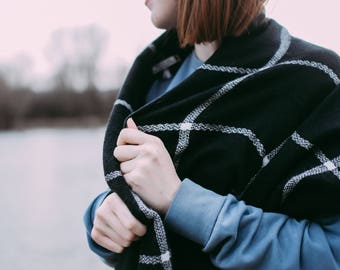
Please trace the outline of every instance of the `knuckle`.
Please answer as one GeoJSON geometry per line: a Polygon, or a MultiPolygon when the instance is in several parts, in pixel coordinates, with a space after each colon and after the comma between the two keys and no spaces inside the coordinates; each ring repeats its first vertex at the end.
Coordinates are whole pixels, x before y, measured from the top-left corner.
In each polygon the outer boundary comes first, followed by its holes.
{"type": "Polygon", "coordinates": [[[95,229],[92,229],[91,233],[91,237],[94,241],[98,243],[99,241],[100,243],[101,236],[99,232],[99,231],[94,228],[95,229]]]}
{"type": "Polygon", "coordinates": [[[152,159],[153,160],[158,158],[158,149],[155,147],[150,147],[149,152],[150,150],[150,156],[152,159]]]}
{"type": "Polygon", "coordinates": [[[124,240],[122,244],[123,247],[126,248],[130,246],[132,241],[130,240],[124,240]]]}
{"type": "Polygon", "coordinates": [[[125,178],[126,180],[129,185],[129,186],[133,187],[137,187],[138,185],[139,173],[135,171],[133,172],[131,172],[128,176],[127,174],[125,178]]]}
{"type": "Polygon", "coordinates": [[[130,232],[125,235],[125,239],[129,244],[129,246],[134,239],[135,239],[135,235],[132,233],[130,232]]]}
{"type": "Polygon", "coordinates": [[[96,212],[95,218],[98,219],[96,218],[103,220],[105,216],[104,211],[105,213],[104,208],[105,207],[101,207],[97,209],[96,212]]]}
{"type": "Polygon", "coordinates": [[[142,147],[142,151],[143,151],[145,155],[152,155],[153,151],[153,147],[152,144],[148,143],[144,144],[142,147]]]}
{"type": "Polygon", "coordinates": [[[119,199],[117,193],[113,193],[111,194],[106,198],[108,199],[107,202],[108,203],[110,208],[113,209],[114,209],[117,204],[119,203],[119,199]]]}
{"type": "Polygon", "coordinates": [[[116,145],[119,145],[122,139],[122,132],[120,132],[117,138],[116,145]]]}
{"type": "Polygon", "coordinates": [[[115,148],[113,152],[114,157],[117,157],[119,149],[118,150],[118,146],[116,147],[115,148]]]}
{"type": "Polygon", "coordinates": [[[113,246],[113,251],[116,253],[122,253],[124,251],[124,247],[120,246],[115,246],[114,248],[113,246]]]}
{"type": "Polygon", "coordinates": [[[125,128],[121,130],[120,134],[123,138],[127,136],[129,132],[129,129],[125,128]]]}
{"type": "Polygon", "coordinates": [[[151,153],[148,157],[142,160],[141,159],[140,166],[140,172],[146,173],[150,171],[150,169],[154,168],[155,163],[157,163],[157,161],[158,157],[152,154],[151,156],[151,153]]]}
{"type": "Polygon", "coordinates": [[[117,145],[119,145],[123,142],[127,135],[128,131],[128,130],[129,129],[125,128],[121,130],[117,139],[117,145]]]}
{"type": "Polygon", "coordinates": [[[153,162],[159,158],[159,154],[158,147],[153,144],[146,144],[144,147],[144,151],[146,159],[144,159],[144,161],[151,162],[153,162]]]}
{"type": "Polygon", "coordinates": [[[162,144],[162,140],[160,138],[155,136],[153,139],[154,143],[158,145],[161,145],[162,144]]]}
{"type": "Polygon", "coordinates": [[[141,236],[145,235],[147,231],[147,227],[143,224],[143,226],[141,228],[141,236]]]}
{"type": "Polygon", "coordinates": [[[127,173],[128,169],[128,167],[126,163],[125,162],[121,162],[123,163],[120,163],[120,168],[123,174],[126,173],[127,173]]]}
{"type": "Polygon", "coordinates": [[[110,195],[112,195],[111,198],[112,196],[112,201],[116,203],[119,202],[120,202],[120,198],[118,194],[115,192],[114,192],[110,195]]]}
{"type": "Polygon", "coordinates": [[[138,193],[140,189],[140,184],[136,181],[132,181],[134,182],[131,182],[130,186],[132,190],[136,193],[138,193]]]}
{"type": "Polygon", "coordinates": [[[133,220],[129,219],[126,224],[126,227],[129,231],[133,231],[134,230],[136,226],[136,222],[133,220]]]}

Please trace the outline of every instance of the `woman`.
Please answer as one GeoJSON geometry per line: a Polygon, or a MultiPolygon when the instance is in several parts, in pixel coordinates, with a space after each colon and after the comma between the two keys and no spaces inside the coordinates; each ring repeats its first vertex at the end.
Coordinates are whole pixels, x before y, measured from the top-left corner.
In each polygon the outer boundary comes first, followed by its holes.
{"type": "Polygon", "coordinates": [[[104,146],[104,168],[107,182],[113,192],[106,192],[97,197],[87,210],[85,220],[90,247],[109,264],[120,269],[340,269],[340,141],[340,91],[339,87],[340,59],[335,53],[290,36],[287,30],[274,21],[266,18],[263,11],[264,0],[204,0],[200,1],[182,0],[146,0],[154,26],[168,30],[138,56],[117,99],[107,128],[104,146]],[[160,216],[164,218],[165,234],[160,216]]]}

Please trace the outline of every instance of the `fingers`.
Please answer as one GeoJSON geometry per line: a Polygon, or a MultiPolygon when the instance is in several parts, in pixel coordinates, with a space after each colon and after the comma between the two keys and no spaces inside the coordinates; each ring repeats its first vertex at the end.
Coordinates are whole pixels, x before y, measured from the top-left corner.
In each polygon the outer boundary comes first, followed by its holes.
{"type": "Polygon", "coordinates": [[[127,207],[116,193],[112,193],[106,198],[101,206],[97,209],[94,221],[94,225],[91,234],[92,239],[99,245],[107,249],[116,253],[121,253],[124,249],[126,247],[130,246],[132,242],[138,239],[146,233],[146,226],[139,222],[131,213],[127,207]]]}
{"type": "Polygon", "coordinates": [[[124,249],[124,247],[116,243],[106,236],[100,233],[100,231],[96,230],[92,230],[91,234],[91,238],[99,245],[105,248],[106,249],[111,251],[115,253],[122,253],[124,249]]]}
{"type": "Polygon", "coordinates": [[[134,121],[130,117],[127,121],[127,128],[122,129],[118,137],[117,142],[117,146],[126,145],[139,145],[150,142],[159,142],[159,138],[145,133],[141,131],[139,131],[137,126],[134,121]]]}
{"type": "Polygon", "coordinates": [[[114,155],[118,160],[122,162],[127,161],[133,159],[138,155],[139,149],[136,145],[119,145],[121,146],[117,146],[114,150],[114,155]]]}
{"type": "Polygon", "coordinates": [[[127,207],[116,193],[110,194],[114,196],[112,201],[110,201],[110,206],[111,204],[112,209],[119,219],[122,224],[126,228],[130,231],[138,236],[143,236],[146,232],[146,226],[144,225],[135,218],[131,213],[127,207]]]}
{"type": "Polygon", "coordinates": [[[148,136],[148,135],[136,129],[129,128],[125,128],[123,129],[122,129],[118,137],[117,141],[117,145],[124,145],[128,144],[137,145],[143,144],[146,140],[146,136],[148,136]]]}
{"type": "Polygon", "coordinates": [[[110,209],[107,205],[103,203],[103,205],[97,209],[92,231],[91,232],[91,236],[94,241],[98,244],[102,246],[111,251],[118,253],[122,252],[123,248],[129,244],[125,239],[121,237],[119,233],[120,233],[122,225],[118,226],[119,221],[112,213],[110,209]],[[114,229],[112,229],[108,224],[112,221],[114,229]],[[115,217],[115,218],[110,221],[111,217],[115,217]]]}
{"type": "Polygon", "coordinates": [[[102,212],[100,212],[96,215],[98,215],[98,219],[96,219],[94,223],[94,228],[95,226],[97,231],[98,231],[104,236],[108,238],[116,244],[123,247],[127,247],[131,245],[132,242],[138,239],[138,236],[137,236],[124,227],[116,215],[105,215],[104,217],[102,212]]]}
{"type": "Polygon", "coordinates": [[[138,131],[138,128],[132,118],[129,118],[127,121],[127,129],[123,129],[117,140],[117,145],[131,144],[135,144],[137,145],[142,143],[142,132],[131,132],[131,130],[136,131],[138,131]]]}
{"type": "Polygon", "coordinates": [[[129,173],[132,172],[136,165],[136,160],[129,160],[131,161],[127,161],[120,163],[120,167],[121,171],[124,175],[129,173]]]}
{"type": "Polygon", "coordinates": [[[132,118],[129,118],[127,121],[127,127],[130,128],[134,129],[138,129],[137,125],[135,123],[132,118]]]}

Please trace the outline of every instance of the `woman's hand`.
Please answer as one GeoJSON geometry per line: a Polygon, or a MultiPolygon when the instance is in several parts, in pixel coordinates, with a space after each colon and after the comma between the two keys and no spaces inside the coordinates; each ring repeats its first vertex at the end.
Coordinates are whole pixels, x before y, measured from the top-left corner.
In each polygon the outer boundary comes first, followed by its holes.
{"type": "Polygon", "coordinates": [[[121,163],[120,168],[128,184],[136,194],[138,194],[145,203],[155,210],[162,213],[166,212],[178,189],[181,182],[177,174],[169,154],[166,149],[162,141],[157,137],[139,131],[131,118],[127,122],[128,128],[123,129],[118,137],[117,146],[114,151],[114,155],[121,163]]]}
{"type": "Polygon", "coordinates": [[[94,225],[91,234],[91,238],[99,245],[115,253],[121,253],[126,247],[130,246],[133,241],[137,240],[146,233],[146,226],[141,223],[134,217],[120,198],[116,193],[111,193],[104,201],[101,206],[97,209],[94,221],[94,225]]]}

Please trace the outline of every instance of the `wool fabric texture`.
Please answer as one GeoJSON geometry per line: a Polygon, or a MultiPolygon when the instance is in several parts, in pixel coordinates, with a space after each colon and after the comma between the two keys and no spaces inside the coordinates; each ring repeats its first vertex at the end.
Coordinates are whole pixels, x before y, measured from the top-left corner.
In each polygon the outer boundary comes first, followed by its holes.
{"type": "Polygon", "coordinates": [[[129,189],[119,168],[119,162],[112,156],[118,136],[129,117],[133,118],[141,131],[159,137],[163,142],[173,160],[180,179],[188,178],[202,186],[223,195],[234,194],[237,198],[266,211],[282,213],[298,219],[312,219],[340,213],[340,86],[340,59],[335,53],[291,36],[286,29],[273,20],[269,20],[253,31],[236,38],[230,37],[224,38],[221,45],[212,57],[183,82],[170,91],[146,105],[145,98],[153,82],[163,77],[173,76],[192,48],[180,48],[176,32],[172,30],[164,33],[138,56],[129,73],[112,110],[106,131],[103,155],[105,178],[110,188],[119,195],[136,217],[149,227],[147,233],[142,239],[126,249],[119,259],[116,269],[184,269],[187,264],[193,269],[216,269],[209,260],[209,255],[202,253],[200,246],[164,228],[161,217],[146,205],[129,189]]]}

